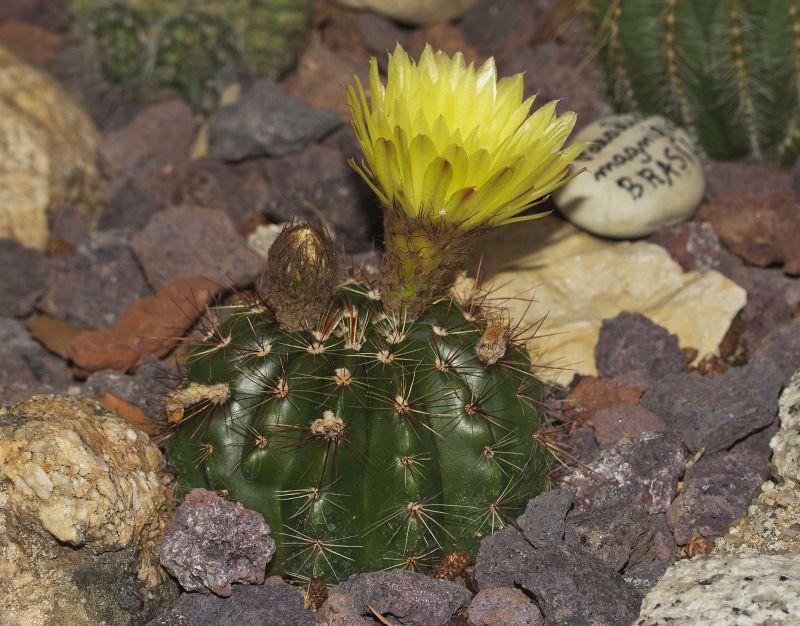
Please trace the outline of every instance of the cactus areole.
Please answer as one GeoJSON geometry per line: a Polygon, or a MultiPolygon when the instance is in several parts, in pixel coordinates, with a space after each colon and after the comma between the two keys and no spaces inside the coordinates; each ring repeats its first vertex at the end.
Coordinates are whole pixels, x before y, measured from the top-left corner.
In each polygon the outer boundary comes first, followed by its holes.
{"type": "Polygon", "coordinates": [[[385,205],[386,249],[380,276],[341,279],[333,246],[322,228],[302,223],[286,229],[271,248],[267,267],[268,289],[263,301],[239,305],[188,357],[186,382],[166,399],[174,432],[168,443],[168,456],[185,486],[215,489],[265,516],[279,545],[270,571],[333,583],[355,572],[399,567],[425,571],[446,553],[476,550],[479,541],[525,509],[526,501],[545,488],[554,457],[543,435],[542,384],[533,374],[524,332],[476,290],[457,298],[450,290],[453,274],[476,235],[491,226],[536,216],[521,213],[570,177],[569,164],[583,146],[561,148],[575,121],[572,114],[557,116],[551,103],[528,115],[532,99],[522,101],[522,76],[497,80],[493,60],[478,68],[427,48],[417,65],[399,47],[390,57],[387,85],[382,85],[373,59],[370,107],[359,84],[348,93],[356,132],[366,160],[356,167],[385,205]]]}

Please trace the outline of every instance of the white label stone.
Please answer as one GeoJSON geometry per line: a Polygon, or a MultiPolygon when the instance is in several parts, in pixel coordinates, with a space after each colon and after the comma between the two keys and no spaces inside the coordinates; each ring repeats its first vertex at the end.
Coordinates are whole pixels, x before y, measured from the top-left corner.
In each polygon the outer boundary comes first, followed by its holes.
{"type": "Polygon", "coordinates": [[[703,198],[705,184],[701,161],[689,136],[684,130],[662,116],[647,116],[637,113],[605,117],[591,124],[578,133],[575,139],[591,142],[574,163],[574,167],[582,167],[587,169],[554,194],[554,202],[566,217],[580,227],[597,235],[616,238],[631,238],[647,236],[660,227],[678,223],[690,217],[703,198]]]}

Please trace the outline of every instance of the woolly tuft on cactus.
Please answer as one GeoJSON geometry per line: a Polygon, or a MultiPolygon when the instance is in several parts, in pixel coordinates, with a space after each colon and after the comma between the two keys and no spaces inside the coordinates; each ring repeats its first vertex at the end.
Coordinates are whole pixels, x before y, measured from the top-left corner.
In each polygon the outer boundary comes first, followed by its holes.
{"type": "Polygon", "coordinates": [[[619,109],[666,115],[686,128],[712,158],[728,158],[748,155],[756,159],[777,156],[791,162],[796,158],[800,137],[800,4],[794,0],[592,0],[598,48],[607,72],[609,90],[619,109]]]}
{"type": "Polygon", "coordinates": [[[188,358],[186,383],[168,398],[169,416],[177,428],[168,443],[168,456],[185,485],[213,488],[263,514],[273,528],[278,547],[272,570],[307,580],[338,581],[357,571],[400,567],[425,571],[448,552],[474,552],[480,539],[522,512],[528,500],[546,487],[555,456],[547,441],[542,409],[543,384],[535,377],[526,346],[531,333],[514,325],[476,289],[460,299],[450,291],[453,273],[476,234],[494,225],[530,217],[519,214],[569,177],[568,164],[583,146],[560,149],[574,121],[570,114],[557,118],[551,105],[527,117],[531,101],[521,102],[521,76],[497,83],[492,61],[479,70],[427,49],[417,67],[400,48],[394,52],[384,92],[373,64],[372,109],[351,90],[355,129],[367,159],[359,169],[386,205],[386,253],[380,276],[335,281],[337,258],[324,230],[308,225],[290,226],[274,243],[268,258],[269,289],[264,301],[236,306],[227,321],[213,328],[188,358]],[[455,101],[471,93],[486,115],[470,116],[455,101]],[[449,175],[435,183],[429,178],[444,171],[449,175]],[[420,100],[416,90],[439,96],[420,100]],[[393,105],[406,113],[391,117],[393,105]]]}

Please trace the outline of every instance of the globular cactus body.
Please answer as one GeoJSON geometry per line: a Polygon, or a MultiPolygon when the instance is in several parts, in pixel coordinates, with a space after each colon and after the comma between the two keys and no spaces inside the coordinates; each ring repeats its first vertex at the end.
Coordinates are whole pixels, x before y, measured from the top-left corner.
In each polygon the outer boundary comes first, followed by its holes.
{"type": "Polygon", "coordinates": [[[434,302],[419,319],[405,324],[391,320],[373,290],[352,280],[339,288],[316,329],[288,331],[262,307],[241,307],[192,352],[187,369],[187,384],[171,397],[172,419],[181,426],[168,443],[168,457],[187,486],[224,490],[228,497],[262,513],[271,526],[279,547],[270,571],[335,582],[357,571],[402,567],[424,570],[445,553],[457,550],[475,551],[479,540],[524,510],[527,500],[544,489],[554,456],[542,438],[542,385],[532,374],[528,353],[504,325],[483,316],[475,300],[464,305],[447,295],[434,302]]]}
{"type": "Polygon", "coordinates": [[[312,0],[73,0],[72,11],[80,27],[93,40],[103,73],[110,82],[133,92],[148,94],[169,90],[178,92],[198,106],[213,93],[212,82],[226,65],[244,61],[256,75],[275,79],[289,70],[306,44],[313,14],[312,0]]]}
{"type": "Polygon", "coordinates": [[[748,155],[757,159],[778,156],[790,161],[795,159],[800,137],[800,1],[789,0],[592,0],[598,44],[613,99],[620,109],[663,114],[684,126],[712,158],[728,158],[748,155]]]}

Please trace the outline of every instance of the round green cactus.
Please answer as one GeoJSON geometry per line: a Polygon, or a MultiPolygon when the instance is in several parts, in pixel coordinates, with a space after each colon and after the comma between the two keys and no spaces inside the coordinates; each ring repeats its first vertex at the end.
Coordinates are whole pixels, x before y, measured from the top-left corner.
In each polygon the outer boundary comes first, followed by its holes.
{"type": "Polygon", "coordinates": [[[257,75],[275,79],[290,69],[307,42],[313,15],[312,0],[114,0],[73,0],[72,11],[79,26],[93,41],[103,74],[112,83],[132,92],[151,94],[169,90],[178,92],[195,105],[202,106],[213,94],[213,82],[223,68],[232,63],[243,62],[257,75]]]}
{"type": "Polygon", "coordinates": [[[607,71],[609,90],[619,109],[663,114],[684,126],[712,158],[750,157],[760,159],[775,155],[791,162],[796,156],[800,133],[800,4],[795,0],[592,0],[599,54],[607,71]]]}
{"type": "Polygon", "coordinates": [[[339,289],[317,329],[288,331],[262,306],[243,306],[193,350],[188,362],[187,385],[171,397],[171,417],[181,427],[168,442],[168,458],[186,485],[225,491],[228,497],[264,514],[279,547],[271,571],[334,583],[357,571],[402,567],[424,570],[448,551],[474,551],[479,540],[522,512],[529,499],[544,489],[554,456],[542,436],[542,385],[532,374],[528,355],[506,326],[492,320],[474,299],[464,303],[444,296],[416,321],[400,325],[387,316],[374,291],[360,282],[345,282],[339,289]]]}

